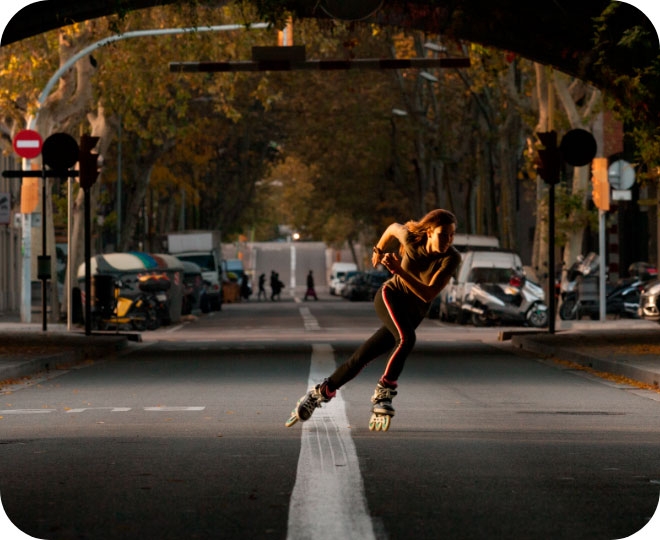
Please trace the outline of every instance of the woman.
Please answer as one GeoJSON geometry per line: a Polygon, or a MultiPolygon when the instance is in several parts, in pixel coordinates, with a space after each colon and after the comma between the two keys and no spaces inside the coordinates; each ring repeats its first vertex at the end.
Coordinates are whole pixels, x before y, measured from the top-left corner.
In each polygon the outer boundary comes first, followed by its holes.
{"type": "Polygon", "coordinates": [[[337,368],[333,374],[311,390],[299,400],[287,423],[287,427],[310,418],[315,408],[336,396],[336,390],[352,379],[373,359],[391,350],[390,357],[372,398],[373,408],[369,428],[386,431],[395,412],[391,400],[397,393],[397,382],[405,362],[415,343],[415,330],[427,313],[430,303],[446,285],[460,262],[460,254],[451,246],[455,234],[456,218],[452,213],[439,208],[430,212],[419,221],[409,221],[403,225],[396,223],[390,225],[373,248],[372,263],[374,267],[381,262],[393,275],[377,292],[374,303],[377,315],[384,325],[372,336],[342,365],[337,368]],[[400,255],[387,250],[398,242],[400,255]]]}

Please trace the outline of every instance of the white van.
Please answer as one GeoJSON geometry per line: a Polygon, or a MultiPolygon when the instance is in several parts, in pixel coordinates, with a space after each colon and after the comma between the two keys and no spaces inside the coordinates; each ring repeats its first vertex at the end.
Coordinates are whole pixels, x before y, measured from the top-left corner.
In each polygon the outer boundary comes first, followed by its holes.
{"type": "Polygon", "coordinates": [[[329,280],[329,290],[331,295],[340,295],[342,290],[345,285],[345,282],[348,272],[357,272],[358,269],[356,263],[336,262],[332,264],[329,280]]]}

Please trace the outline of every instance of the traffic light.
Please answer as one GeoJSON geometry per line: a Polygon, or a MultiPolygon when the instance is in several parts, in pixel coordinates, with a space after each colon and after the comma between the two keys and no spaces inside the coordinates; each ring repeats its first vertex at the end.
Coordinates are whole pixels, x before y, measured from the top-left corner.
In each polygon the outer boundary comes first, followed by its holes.
{"type": "Polygon", "coordinates": [[[92,151],[100,138],[86,135],[82,135],[80,142],[79,162],[80,176],[80,186],[85,190],[90,189],[97,179],[99,173],[98,166],[98,162],[99,154],[92,151]]]}
{"type": "Polygon", "coordinates": [[[609,211],[610,207],[610,189],[608,175],[608,162],[607,158],[594,158],[592,162],[592,198],[596,207],[604,211],[609,211]]]}
{"type": "Polygon", "coordinates": [[[538,157],[536,161],[536,169],[539,176],[548,184],[557,184],[559,179],[561,156],[557,143],[557,135],[554,130],[549,132],[541,132],[537,133],[538,139],[545,148],[538,150],[538,157]]]}

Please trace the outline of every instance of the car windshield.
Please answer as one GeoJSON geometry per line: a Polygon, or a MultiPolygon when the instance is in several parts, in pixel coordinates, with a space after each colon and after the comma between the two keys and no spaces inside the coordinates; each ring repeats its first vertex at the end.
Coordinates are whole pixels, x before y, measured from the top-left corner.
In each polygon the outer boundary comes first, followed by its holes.
{"type": "Polygon", "coordinates": [[[510,268],[484,268],[476,267],[471,269],[468,279],[468,282],[479,283],[504,283],[508,282],[514,270],[510,268]]]}
{"type": "Polygon", "coordinates": [[[215,271],[213,255],[186,255],[184,256],[178,256],[179,260],[192,262],[200,266],[202,272],[215,271]]]}

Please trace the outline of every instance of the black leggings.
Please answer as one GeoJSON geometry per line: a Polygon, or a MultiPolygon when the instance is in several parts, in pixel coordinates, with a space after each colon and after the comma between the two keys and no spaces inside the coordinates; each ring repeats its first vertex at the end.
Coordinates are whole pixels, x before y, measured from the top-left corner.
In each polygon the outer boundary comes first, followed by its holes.
{"type": "Polygon", "coordinates": [[[377,315],[384,325],[353,353],[345,363],[338,367],[328,380],[329,390],[333,391],[339,388],[352,379],[373,359],[393,349],[382,377],[382,381],[392,386],[396,386],[397,381],[403,369],[406,358],[413,348],[416,340],[415,330],[423,319],[423,315],[417,314],[417,310],[411,308],[409,299],[404,294],[385,287],[381,287],[375,297],[374,303],[377,315]]]}

